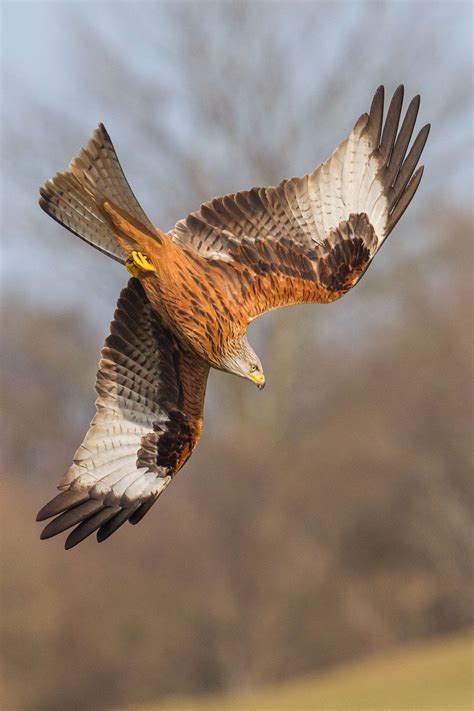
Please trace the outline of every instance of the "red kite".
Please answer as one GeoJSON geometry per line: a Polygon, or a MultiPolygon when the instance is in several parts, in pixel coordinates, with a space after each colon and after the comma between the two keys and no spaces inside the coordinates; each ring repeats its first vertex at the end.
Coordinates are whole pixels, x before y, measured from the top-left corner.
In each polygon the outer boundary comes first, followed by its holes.
{"type": "Polygon", "coordinates": [[[415,170],[428,135],[429,125],[421,129],[407,154],[419,107],[419,95],[411,101],[399,129],[404,87],[397,88],[383,122],[384,89],[378,88],[369,113],[361,115],[350,134],[326,162],[305,177],[286,179],[276,187],[255,188],[212,199],[165,234],[151,223],[136,200],[123,173],[110,138],[101,123],[65,173],[59,173],[42,187],[40,204],[44,211],[79,237],[126,266],[133,276],[120,295],[109,335],[102,350],[97,379],[97,411],[69,469],[59,482],[60,493],[39,511],[38,521],[54,517],[41,534],[45,539],[73,527],[65,546],[71,548],[97,529],[97,541],[103,541],[128,519],[134,525],[143,517],[190,456],[201,435],[203,406],[207,379],[211,367],[247,378],[262,388],[265,382],[262,366],[245,335],[250,322],[263,313],[287,304],[328,303],[340,298],[358,282],[411,201],[422,178],[423,166],[415,170]]]}

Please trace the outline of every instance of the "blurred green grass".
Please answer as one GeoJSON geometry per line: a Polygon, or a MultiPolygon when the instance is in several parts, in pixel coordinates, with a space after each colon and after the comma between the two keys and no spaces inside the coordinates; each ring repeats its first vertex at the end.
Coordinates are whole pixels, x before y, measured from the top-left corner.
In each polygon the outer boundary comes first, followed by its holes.
{"type": "Polygon", "coordinates": [[[161,704],[134,708],[127,711],[470,711],[473,707],[473,636],[465,634],[408,647],[391,654],[344,666],[295,682],[266,688],[251,695],[213,696],[176,700],[161,704]]]}

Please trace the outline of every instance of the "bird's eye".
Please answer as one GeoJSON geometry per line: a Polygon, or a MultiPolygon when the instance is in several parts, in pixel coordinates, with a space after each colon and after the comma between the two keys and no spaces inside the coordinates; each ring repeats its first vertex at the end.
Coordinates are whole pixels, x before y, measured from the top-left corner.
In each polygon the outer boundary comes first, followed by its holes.
{"type": "Polygon", "coordinates": [[[255,364],[251,366],[250,371],[251,372],[253,373],[254,372],[258,370],[258,365],[255,364]]]}

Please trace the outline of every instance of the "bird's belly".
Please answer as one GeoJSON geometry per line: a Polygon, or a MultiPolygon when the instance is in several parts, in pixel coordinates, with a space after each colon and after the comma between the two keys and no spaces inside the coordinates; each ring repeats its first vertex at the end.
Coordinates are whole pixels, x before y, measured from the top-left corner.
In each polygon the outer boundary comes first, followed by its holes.
{"type": "Polygon", "coordinates": [[[213,288],[212,284],[206,281],[201,283],[194,273],[183,275],[182,270],[177,270],[173,275],[162,274],[146,276],[142,281],[152,304],[178,338],[205,360],[218,368],[226,349],[226,344],[237,336],[238,325],[231,312],[225,303],[220,292],[213,288]]]}

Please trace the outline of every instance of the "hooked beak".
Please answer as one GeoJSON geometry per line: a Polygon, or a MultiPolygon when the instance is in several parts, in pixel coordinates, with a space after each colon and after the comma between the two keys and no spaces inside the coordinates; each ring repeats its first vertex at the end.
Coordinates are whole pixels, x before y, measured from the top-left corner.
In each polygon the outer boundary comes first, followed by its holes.
{"type": "Polygon", "coordinates": [[[249,378],[256,384],[259,389],[260,390],[264,388],[265,384],[265,375],[262,373],[249,373],[249,378]]]}

